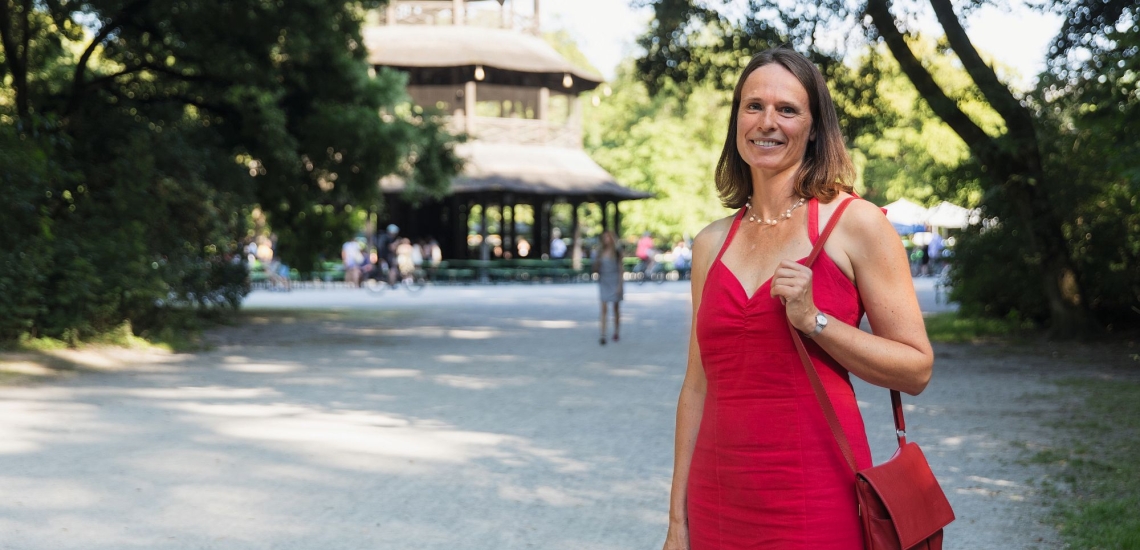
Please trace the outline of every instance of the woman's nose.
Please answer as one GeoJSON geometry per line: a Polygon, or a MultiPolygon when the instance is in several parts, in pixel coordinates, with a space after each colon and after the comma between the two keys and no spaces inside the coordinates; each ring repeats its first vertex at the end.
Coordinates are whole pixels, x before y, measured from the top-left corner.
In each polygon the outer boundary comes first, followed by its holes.
{"type": "Polygon", "coordinates": [[[776,129],[776,115],[773,108],[768,108],[763,110],[759,121],[762,131],[770,131],[776,129]]]}

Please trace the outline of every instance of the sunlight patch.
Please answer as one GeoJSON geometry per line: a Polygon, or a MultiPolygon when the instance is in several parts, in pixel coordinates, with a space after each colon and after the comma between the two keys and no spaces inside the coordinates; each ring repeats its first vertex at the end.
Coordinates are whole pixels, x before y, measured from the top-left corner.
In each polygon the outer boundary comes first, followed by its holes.
{"type": "Polygon", "coordinates": [[[580,324],[579,322],[571,320],[535,320],[525,319],[518,322],[520,325],[527,328],[565,329],[577,328],[580,324]]]}

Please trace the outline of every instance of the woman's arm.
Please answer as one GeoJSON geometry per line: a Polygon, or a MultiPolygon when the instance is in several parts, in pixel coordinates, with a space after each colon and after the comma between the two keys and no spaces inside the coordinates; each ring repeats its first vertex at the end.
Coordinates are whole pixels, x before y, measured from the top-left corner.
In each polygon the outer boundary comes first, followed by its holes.
{"type": "MultiPolygon", "coordinates": [[[[830,322],[814,340],[851,373],[870,383],[916,395],[924,390],[932,375],[933,355],[915,293],[905,251],[896,232],[879,209],[867,201],[857,201],[850,205],[838,223],[826,246],[827,250],[845,255],[872,328],[873,335],[827,316],[830,322]]],[[[785,299],[789,319],[798,330],[807,333],[814,331],[816,308],[811,291],[811,270],[795,262],[784,260],[773,277],[772,295],[785,299]]]]}
{"type": "Polygon", "coordinates": [[[687,489],[690,465],[701,421],[707,385],[696,336],[696,322],[705,280],[717,253],[727,234],[727,226],[721,219],[701,231],[694,240],[693,253],[693,265],[691,274],[692,316],[686,373],[679,396],[676,418],[674,469],[671,488],[669,512],[669,526],[664,550],[688,549],[687,489]]]}

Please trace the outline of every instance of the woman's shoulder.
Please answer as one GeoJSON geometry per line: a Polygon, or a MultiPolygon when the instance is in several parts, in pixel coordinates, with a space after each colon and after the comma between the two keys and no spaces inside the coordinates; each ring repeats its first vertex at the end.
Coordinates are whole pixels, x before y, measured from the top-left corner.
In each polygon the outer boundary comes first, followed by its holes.
{"type": "MultiPolygon", "coordinates": [[[[877,256],[874,252],[895,246],[900,242],[898,235],[880,207],[869,201],[856,197],[846,208],[835,227],[836,240],[845,244],[844,248],[857,256],[877,256]]],[[[849,195],[844,193],[826,205],[831,208],[828,218],[849,195]]]]}
{"type": "Polygon", "coordinates": [[[691,253],[692,263],[695,273],[704,272],[711,266],[723,244],[727,238],[733,224],[734,215],[730,215],[714,221],[701,230],[694,238],[691,253]]]}
{"type": "Polygon", "coordinates": [[[700,231],[694,238],[692,248],[694,255],[712,250],[719,250],[721,244],[725,241],[733,223],[735,215],[730,215],[723,218],[713,221],[700,231]]]}
{"type": "Polygon", "coordinates": [[[820,218],[821,228],[844,202],[849,202],[835,228],[844,232],[878,232],[884,223],[889,226],[884,213],[880,207],[869,201],[848,193],[840,193],[829,202],[820,204],[820,218]]]}

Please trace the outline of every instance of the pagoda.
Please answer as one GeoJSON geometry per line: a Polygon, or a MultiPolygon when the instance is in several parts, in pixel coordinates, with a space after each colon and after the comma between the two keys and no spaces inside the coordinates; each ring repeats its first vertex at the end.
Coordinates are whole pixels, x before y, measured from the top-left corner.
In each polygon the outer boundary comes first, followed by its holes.
{"type": "Polygon", "coordinates": [[[387,204],[378,224],[396,223],[409,238],[436,236],[446,258],[490,258],[487,212],[497,209],[500,214],[499,249],[503,257],[543,257],[549,250],[552,235],[551,210],[555,204],[571,204],[571,251],[576,259],[580,250],[579,208],[592,204],[600,205],[603,226],[620,234],[620,201],[646,198],[651,196],[622,186],[583,151],[580,94],[596,89],[604,79],[592,71],[575,67],[539,36],[540,0],[527,0],[524,6],[517,0],[391,0],[375,24],[364,29],[371,66],[396,69],[408,74],[408,93],[415,105],[445,113],[451,131],[469,136],[457,149],[466,166],[452,182],[449,194],[444,200],[410,205],[402,199],[403,181],[389,177],[380,183],[387,204]],[[531,208],[533,222],[524,234],[517,234],[516,216],[520,208],[531,208]],[[480,235],[468,237],[471,212],[477,212],[480,235]]]}

